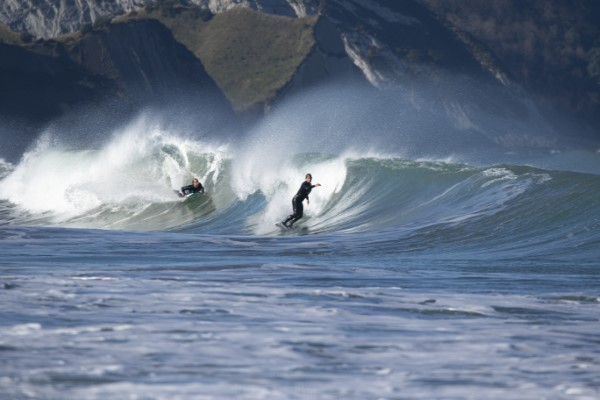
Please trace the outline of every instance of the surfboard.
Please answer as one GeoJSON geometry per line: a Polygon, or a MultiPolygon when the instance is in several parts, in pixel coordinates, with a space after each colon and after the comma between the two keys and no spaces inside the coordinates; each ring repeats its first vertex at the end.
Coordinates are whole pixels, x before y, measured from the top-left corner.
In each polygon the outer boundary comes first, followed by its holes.
{"type": "Polygon", "coordinates": [[[174,193],[177,194],[177,195],[181,201],[185,201],[187,199],[196,195],[199,195],[204,194],[199,192],[195,193],[189,193],[185,195],[184,195],[180,192],[176,190],[174,190],[174,193]]]}
{"type": "Polygon", "coordinates": [[[198,193],[190,193],[185,195],[180,199],[183,201],[190,199],[190,200],[199,198],[206,193],[196,192],[198,193]]]}
{"type": "Polygon", "coordinates": [[[275,223],[275,227],[276,226],[280,229],[281,233],[279,234],[284,235],[304,235],[309,234],[309,228],[305,226],[302,226],[298,224],[295,224],[291,227],[283,225],[281,222],[275,223]]]}

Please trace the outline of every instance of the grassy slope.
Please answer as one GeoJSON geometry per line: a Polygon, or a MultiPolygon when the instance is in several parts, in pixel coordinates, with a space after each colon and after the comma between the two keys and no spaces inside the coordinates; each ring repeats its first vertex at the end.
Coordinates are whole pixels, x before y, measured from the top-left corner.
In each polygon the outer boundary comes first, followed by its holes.
{"type": "Polygon", "coordinates": [[[246,111],[258,108],[267,103],[290,81],[299,66],[310,52],[314,44],[313,28],[317,20],[316,16],[298,19],[264,14],[241,8],[228,11],[217,15],[211,18],[195,9],[182,7],[167,13],[160,10],[144,11],[115,20],[117,22],[132,18],[156,18],[170,29],[177,40],[184,45],[200,59],[208,73],[214,80],[226,96],[236,111],[246,111]]]}
{"type": "Polygon", "coordinates": [[[272,98],[292,77],[298,67],[309,53],[314,43],[313,28],[316,18],[298,19],[270,16],[243,9],[238,9],[216,16],[204,30],[197,53],[211,75],[218,83],[234,104],[239,106],[243,109],[272,98]]]}

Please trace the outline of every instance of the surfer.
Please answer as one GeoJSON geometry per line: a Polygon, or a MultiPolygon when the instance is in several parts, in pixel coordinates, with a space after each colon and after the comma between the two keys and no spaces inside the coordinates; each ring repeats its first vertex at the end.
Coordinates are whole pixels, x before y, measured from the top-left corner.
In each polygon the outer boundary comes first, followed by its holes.
{"type": "Polygon", "coordinates": [[[303,217],[303,200],[306,199],[308,206],[309,202],[309,195],[313,187],[321,186],[320,182],[314,185],[311,185],[312,177],[311,173],[307,173],[305,177],[305,181],[301,184],[300,188],[297,193],[292,200],[293,214],[289,215],[285,220],[280,223],[286,227],[291,228],[296,221],[303,217]]]}
{"type": "Polygon", "coordinates": [[[185,186],[181,188],[180,198],[181,197],[188,195],[186,194],[200,193],[204,193],[204,188],[197,178],[194,178],[191,185],[185,186]]]}

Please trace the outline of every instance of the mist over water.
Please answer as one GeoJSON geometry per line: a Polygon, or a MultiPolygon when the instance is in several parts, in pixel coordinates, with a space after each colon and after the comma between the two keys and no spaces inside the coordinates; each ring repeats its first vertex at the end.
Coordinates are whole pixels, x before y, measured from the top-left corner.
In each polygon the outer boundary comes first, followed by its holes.
{"type": "MultiPolygon", "coordinates": [[[[311,172],[322,186],[313,192],[315,200],[306,215],[319,215],[330,209],[343,213],[333,202],[370,195],[372,191],[384,191],[397,180],[378,179],[390,168],[386,159],[400,166],[402,160],[422,162],[406,168],[409,174],[416,174],[426,161],[444,162],[447,170],[459,170],[468,166],[482,168],[501,164],[535,166],[598,174],[600,170],[597,153],[571,147],[577,135],[566,140],[545,123],[530,102],[499,86],[490,95],[489,88],[465,77],[427,85],[414,83],[410,87],[381,91],[345,84],[317,87],[290,98],[273,108],[269,114],[253,126],[216,129],[215,121],[202,125],[203,114],[189,118],[170,111],[145,110],[101,140],[81,140],[82,134],[59,130],[54,126],[46,130],[16,165],[4,163],[0,185],[0,197],[11,210],[8,214],[12,223],[141,230],[188,229],[188,224],[199,225],[197,207],[188,213],[180,210],[174,216],[169,209],[185,208],[172,193],[198,177],[210,193],[211,205],[204,218],[225,218],[238,227],[231,232],[250,232],[254,234],[274,234],[272,224],[289,213],[289,202],[306,172],[311,172]],[[374,159],[376,165],[370,172],[361,169],[374,159]]],[[[390,207],[393,196],[380,202],[374,195],[371,203],[350,201],[347,209],[390,207]]],[[[431,199],[424,197],[418,200],[427,204],[431,199]]]]}

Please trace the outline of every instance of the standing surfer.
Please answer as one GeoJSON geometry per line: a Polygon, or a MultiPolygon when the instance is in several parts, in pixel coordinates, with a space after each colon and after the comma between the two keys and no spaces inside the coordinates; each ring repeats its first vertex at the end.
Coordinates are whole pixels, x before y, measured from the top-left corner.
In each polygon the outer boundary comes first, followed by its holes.
{"type": "Polygon", "coordinates": [[[305,181],[301,184],[300,188],[297,193],[292,199],[293,213],[286,218],[282,223],[286,227],[291,228],[296,221],[303,217],[303,200],[306,199],[307,201],[307,206],[309,203],[309,195],[313,187],[321,186],[320,182],[314,185],[311,185],[312,177],[311,173],[307,173],[305,177],[305,181]]]}

